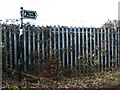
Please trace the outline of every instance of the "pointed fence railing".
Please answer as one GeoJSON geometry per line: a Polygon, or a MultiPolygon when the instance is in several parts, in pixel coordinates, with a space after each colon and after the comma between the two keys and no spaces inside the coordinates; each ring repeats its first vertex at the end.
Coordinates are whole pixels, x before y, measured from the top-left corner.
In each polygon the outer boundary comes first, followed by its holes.
{"type": "Polygon", "coordinates": [[[50,57],[54,58],[58,58],[60,62],[61,62],[63,67],[68,66],[72,68],[72,67],[79,66],[80,69],[92,67],[96,67],[99,70],[107,70],[114,67],[120,67],[120,28],[115,27],[113,28],[83,28],[56,26],[53,27],[51,26],[34,27],[34,26],[27,25],[23,27],[23,32],[20,36],[20,30],[19,26],[15,25],[1,25],[2,31],[2,42],[3,46],[2,51],[2,56],[3,66],[10,66],[14,68],[20,65],[21,64],[23,65],[25,70],[27,69],[27,65],[37,63],[42,63],[42,62],[50,57]]]}

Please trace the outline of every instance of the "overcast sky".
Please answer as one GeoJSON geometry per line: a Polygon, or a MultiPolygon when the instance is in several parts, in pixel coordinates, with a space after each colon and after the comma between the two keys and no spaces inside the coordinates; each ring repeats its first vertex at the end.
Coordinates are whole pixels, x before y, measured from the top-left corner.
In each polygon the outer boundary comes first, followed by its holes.
{"type": "Polygon", "coordinates": [[[15,19],[19,19],[20,17],[20,7],[22,6],[24,9],[29,10],[36,10],[38,15],[37,20],[23,20],[26,22],[32,22],[33,24],[46,25],[55,25],[72,26],[100,26],[106,22],[109,18],[111,20],[118,19],[118,1],[120,0],[0,0],[0,19],[11,19],[9,18],[15,19]]]}

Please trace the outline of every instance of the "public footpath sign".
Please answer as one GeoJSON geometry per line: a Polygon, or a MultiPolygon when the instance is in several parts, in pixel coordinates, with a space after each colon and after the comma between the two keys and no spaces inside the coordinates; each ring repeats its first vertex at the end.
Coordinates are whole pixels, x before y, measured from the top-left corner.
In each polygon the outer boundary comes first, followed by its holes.
{"type": "Polygon", "coordinates": [[[28,10],[24,10],[22,6],[20,9],[21,9],[20,13],[21,17],[20,20],[21,18],[21,25],[20,29],[24,28],[23,27],[23,19],[36,19],[37,17],[37,12],[36,11],[28,10]]]}
{"type": "Polygon", "coordinates": [[[26,10],[22,10],[21,13],[21,17],[24,19],[36,19],[37,17],[37,12],[36,11],[26,10]]]}

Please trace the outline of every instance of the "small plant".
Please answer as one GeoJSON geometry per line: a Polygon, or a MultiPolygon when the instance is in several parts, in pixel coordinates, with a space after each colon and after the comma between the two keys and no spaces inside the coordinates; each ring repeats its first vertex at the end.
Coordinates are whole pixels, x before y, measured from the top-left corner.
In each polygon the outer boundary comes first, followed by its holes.
{"type": "Polygon", "coordinates": [[[11,90],[20,90],[18,86],[16,85],[10,85],[8,88],[11,90]]]}
{"type": "Polygon", "coordinates": [[[47,60],[46,60],[43,65],[44,65],[44,69],[46,74],[46,76],[53,76],[51,77],[58,75],[59,68],[61,65],[61,64],[58,58],[53,59],[51,58],[47,60]]]}
{"type": "Polygon", "coordinates": [[[70,78],[77,77],[81,74],[80,73],[74,66],[72,69],[68,66],[64,67],[63,66],[60,70],[60,76],[63,78],[70,78]]]}
{"type": "Polygon", "coordinates": [[[99,62],[97,58],[96,59],[94,55],[94,58],[86,58],[85,56],[83,57],[79,57],[77,60],[77,65],[76,65],[78,69],[81,73],[85,73],[83,72],[87,73],[91,73],[97,70],[99,63],[98,65],[99,62]]]}

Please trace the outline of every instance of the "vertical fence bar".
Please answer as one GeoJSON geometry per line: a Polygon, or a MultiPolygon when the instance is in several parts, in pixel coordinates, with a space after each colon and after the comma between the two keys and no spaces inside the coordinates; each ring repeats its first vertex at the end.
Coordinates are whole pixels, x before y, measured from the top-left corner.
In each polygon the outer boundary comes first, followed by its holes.
{"type": "Polygon", "coordinates": [[[94,48],[93,53],[92,58],[93,56],[93,63],[95,66],[96,54],[96,43],[95,45],[96,41],[96,31],[94,27],[93,29],[93,40],[94,44],[93,42],[94,48]]]}
{"type": "Polygon", "coordinates": [[[24,26],[23,30],[24,34],[24,69],[26,72],[26,30],[24,26]]]}
{"type": "Polygon", "coordinates": [[[120,67],[120,28],[118,28],[118,67],[120,67]]]}
{"type": "Polygon", "coordinates": [[[12,43],[11,32],[11,28],[13,27],[10,27],[9,34],[9,43],[10,47],[9,45],[10,49],[10,65],[11,67],[13,63],[12,60],[12,43]]]}
{"type": "Polygon", "coordinates": [[[103,29],[101,29],[101,71],[103,71],[103,29]]]}
{"type": "Polygon", "coordinates": [[[47,27],[44,27],[44,55],[45,61],[48,57],[47,52],[47,40],[48,42],[47,34],[48,36],[47,31],[47,27]]]}
{"type": "MultiPolygon", "coordinates": [[[[84,59],[85,60],[85,28],[83,27],[82,26],[82,62],[85,62],[85,61],[83,61],[84,59]]],[[[82,70],[82,73],[86,72],[84,70],[86,69],[82,68],[81,72],[82,70]]],[[[84,63],[82,63],[82,64],[83,64],[84,63]]]]}
{"type": "Polygon", "coordinates": [[[28,28],[28,58],[29,62],[27,63],[31,64],[31,34],[30,25],[28,28]]]}
{"type": "Polygon", "coordinates": [[[118,46],[118,64],[120,68],[120,28],[118,28],[118,43],[119,41],[118,46]]]}
{"type": "Polygon", "coordinates": [[[119,67],[119,42],[120,44],[119,39],[119,32],[118,34],[119,31],[117,27],[116,30],[117,28],[117,67],[119,67]]]}
{"type": "Polygon", "coordinates": [[[97,29],[97,52],[98,56],[97,54],[98,62],[98,70],[100,70],[100,44],[99,33],[100,29],[97,29]]]}
{"type": "Polygon", "coordinates": [[[74,49],[75,57],[75,62],[74,62],[76,66],[77,53],[77,48],[76,41],[77,43],[76,38],[76,34],[77,36],[76,31],[76,26],[74,29],[74,45],[75,49],[74,47],[75,51],[74,49]]]}
{"type": "Polygon", "coordinates": [[[86,28],[86,58],[88,64],[88,28],[86,28]]]}
{"type": "Polygon", "coordinates": [[[84,45],[85,45],[84,42],[85,44],[84,40],[84,36],[85,32],[84,34],[84,28],[82,28],[82,57],[85,57],[84,52],[84,48],[85,50],[84,45]]]}
{"type": "Polygon", "coordinates": [[[3,45],[2,38],[2,26],[0,22],[0,89],[2,89],[2,66],[3,68],[2,63],[2,59],[3,61],[2,57],[3,51],[2,50],[3,46],[2,43],[3,45]]]}
{"type": "Polygon", "coordinates": [[[22,68],[23,69],[22,65],[23,59],[23,46],[24,48],[23,43],[23,28],[22,30],[19,26],[19,33],[17,41],[18,39],[18,52],[17,50],[18,54],[18,68],[21,73],[22,68]],[[21,44],[21,42],[22,42],[22,43],[21,44]]]}
{"type": "Polygon", "coordinates": [[[105,71],[107,68],[107,39],[106,34],[107,34],[106,30],[108,29],[104,28],[104,36],[105,40],[104,38],[105,46],[105,54],[104,52],[105,58],[105,64],[104,62],[105,66],[105,71]]]}
{"type": "Polygon", "coordinates": [[[60,59],[61,61],[60,54],[60,27],[58,27],[58,56],[59,54],[58,58],[59,56],[59,60],[61,63],[60,59]]]}
{"type": "MultiPolygon", "coordinates": [[[[4,40],[5,50],[4,48],[5,56],[4,54],[5,62],[6,67],[8,65],[7,54],[7,42],[6,37],[7,39],[6,35],[7,31],[8,30],[4,29],[4,40]]],[[[11,58],[11,60],[12,60],[12,59],[11,58]]],[[[12,64],[11,63],[11,65],[12,65],[12,64]]]]}
{"type": "Polygon", "coordinates": [[[63,68],[65,65],[65,52],[64,49],[65,51],[64,44],[65,40],[64,39],[64,28],[62,26],[62,50],[63,48],[62,53],[62,58],[63,68]]]}
{"type": "Polygon", "coordinates": [[[45,57],[44,52],[45,54],[44,45],[45,41],[44,40],[44,27],[42,25],[42,59],[46,58],[45,57]]]}
{"type": "Polygon", "coordinates": [[[108,29],[108,68],[110,68],[110,29],[108,29]]]}
{"type": "Polygon", "coordinates": [[[81,55],[79,54],[81,54],[80,52],[81,50],[80,45],[80,41],[81,37],[80,39],[80,34],[81,32],[79,27],[78,30],[78,47],[79,59],[81,55]]]}
{"type": "Polygon", "coordinates": [[[111,44],[112,48],[112,60],[111,58],[112,67],[112,69],[114,65],[113,64],[114,51],[114,41],[113,43],[114,39],[113,36],[114,38],[114,30],[112,28],[111,32],[112,36],[111,34],[112,40],[111,38],[112,42],[112,46],[111,44]]]}
{"type": "Polygon", "coordinates": [[[56,26],[54,26],[54,57],[56,57],[56,26]]]}
{"type": "Polygon", "coordinates": [[[118,55],[117,50],[117,42],[118,44],[117,35],[117,28],[115,26],[114,30],[115,28],[114,34],[115,32],[115,41],[114,39],[115,44],[114,42],[115,48],[115,67],[117,67],[117,53],[118,55]]]}
{"type": "Polygon", "coordinates": [[[13,27],[14,31],[14,62],[16,67],[17,65],[17,43],[16,39],[17,29],[16,31],[15,27],[13,27]]]}
{"type": "Polygon", "coordinates": [[[33,54],[34,59],[33,57],[33,63],[35,63],[35,36],[34,27],[33,29],[33,39],[32,37],[33,41],[33,53],[32,51],[33,54]]]}
{"type": "Polygon", "coordinates": [[[38,30],[37,35],[37,41],[38,53],[38,61],[37,61],[39,65],[40,61],[40,32],[38,28],[37,32],[38,30]]]}
{"type": "Polygon", "coordinates": [[[67,65],[69,65],[69,48],[68,41],[69,43],[68,38],[68,29],[66,27],[66,43],[67,55],[67,65]]]}
{"type": "Polygon", "coordinates": [[[80,71],[81,72],[80,64],[81,54],[81,42],[80,44],[81,38],[80,37],[81,31],[79,27],[78,30],[78,58],[79,62],[78,60],[77,64],[80,71]]]}
{"type": "Polygon", "coordinates": [[[89,52],[90,56],[90,63],[92,66],[92,44],[93,46],[92,41],[92,28],[90,28],[90,54],[89,52]]]}
{"type": "Polygon", "coordinates": [[[72,40],[73,34],[72,36],[73,31],[72,33],[72,27],[70,27],[70,52],[71,58],[70,56],[71,60],[71,69],[73,66],[73,49],[72,46],[73,48],[72,43],[73,43],[72,40]]]}
{"type": "Polygon", "coordinates": [[[52,57],[52,38],[51,40],[52,36],[52,31],[50,27],[50,33],[49,31],[50,35],[50,38],[49,36],[50,42],[50,57],[52,57]]]}

